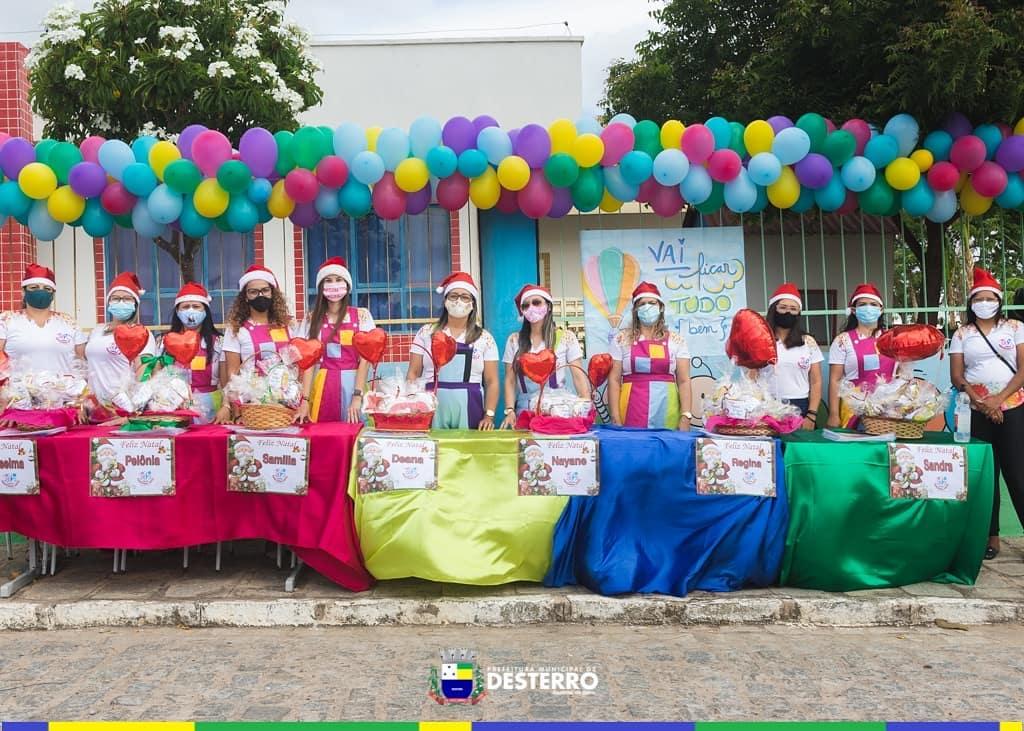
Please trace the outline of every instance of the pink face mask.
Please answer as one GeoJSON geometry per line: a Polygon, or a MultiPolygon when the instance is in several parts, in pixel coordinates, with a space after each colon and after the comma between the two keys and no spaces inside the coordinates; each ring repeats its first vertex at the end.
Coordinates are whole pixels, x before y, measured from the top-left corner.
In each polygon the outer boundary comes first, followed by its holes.
{"type": "Polygon", "coordinates": [[[531,323],[537,323],[544,319],[548,312],[548,306],[546,305],[534,306],[528,307],[523,313],[524,318],[531,323]]]}
{"type": "Polygon", "coordinates": [[[337,302],[344,298],[348,293],[349,289],[347,284],[343,282],[337,283],[325,283],[323,286],[323,292],[326,299],[332,302],[337,302]]]}

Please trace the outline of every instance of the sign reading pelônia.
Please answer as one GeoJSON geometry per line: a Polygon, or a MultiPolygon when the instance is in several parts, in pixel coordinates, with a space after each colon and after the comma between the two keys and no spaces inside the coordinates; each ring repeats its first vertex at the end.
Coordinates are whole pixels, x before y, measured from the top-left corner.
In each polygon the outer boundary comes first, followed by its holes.
{"type": "Polygon", "coordinates": [[[90,495],[100,497],[170,496],[175,494],[175,490],[172,440],[164,438],[92,438],[90,449],[90,495]]]}

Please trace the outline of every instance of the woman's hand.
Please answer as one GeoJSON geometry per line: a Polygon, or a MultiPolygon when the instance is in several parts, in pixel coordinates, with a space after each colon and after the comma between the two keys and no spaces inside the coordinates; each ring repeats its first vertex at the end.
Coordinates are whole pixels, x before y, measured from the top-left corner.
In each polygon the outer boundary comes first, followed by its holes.
{"type": "Polygon", "coordinates": [[[1002,400],[995,395],[990,395],[978,401],[978,408],[984,412],[989,413],[995,411],[1001,411],[1002,400]]]}
{"type": "Polygon", "coordinates": [[[830,412],[827,421],[827,427],[832,429],[837,428],[840,426],[838,413],[830,412]]]}
{"type": "Polygon", "coordinates": [[[801,425],[801,429],[805,430],[812,431],[816,428],[816,424],[814,419],[809,415],[804,417],[804,419],[801,425]]]}
{"type": "Polygon", "coordinates": [[[304,399],[295,412],[293,419],[293,423],[299,424],[303,424],[309,421],[309,401],[304,399]]]}
{"type": "Polygon", "coordinates": [[[679,431],[689,431],[691,428],[691,420],[683,415],[679,421],[678,427],[679,431]]]}
{"type": "Polygon", "coordinates": [[[503,430],[509,430],[514,428],[516,421],[516,415],[514,411],[515,410],[507,412],[505,416],[500,428],[503,430]]]}
{"type": "Polygon", "coordinates": [[[351,400],[347,415],[348,422],[355,423],[360,421],[361,408],[362,402],[362,395],[355,395],[351,400]]]}
{"type": "Polygon", "coordinates": [[[127,423],[128,419],[125,417],[116,417],[101,423],[100,426],[105,427],[121,426],[127,423]]]}
{"type": "Polygon", "coordinates": [[[231,410],[230,405],[224,404],[218,410],[214,416],[212,423],[220,425],[232,423],[231,410]]]}
{"type": "Polygon", "coordinates": [[[483,431],[491,431],[495,429],[495,426],[493,417],[485,415],[480,421],[478,425],[478,430],[483,431]]]}

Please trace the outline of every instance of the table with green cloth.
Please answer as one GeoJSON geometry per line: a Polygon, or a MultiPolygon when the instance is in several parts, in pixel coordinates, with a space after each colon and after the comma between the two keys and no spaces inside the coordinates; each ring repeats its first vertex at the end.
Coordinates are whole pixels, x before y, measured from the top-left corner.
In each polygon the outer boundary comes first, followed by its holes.
{"type": "Polygon", "coordinates": [[[554,528],[569,498],[517,495],[517,440],[524,434],[504,431],[432,431],[429,436],[437,442],[437,489],[428,490],[400,490],[359,494],[353,471],[348,490],[354,501],[356,525],[365,566],[378,579],[416,577],[433,581],[477,585],[494,585],[517,581],[541,582],[549,566],[554,528]]]}
{"type": "MultiPolygon", "coordinates": [[[[993,501],[994,463],[990,444],[973,440],[967,447],[968,492],[966,501],[890,498],[888,444],[879,442],[836,442],[825,439],[820,432],[801,431],[784,437],[784,456],[790,515],[780,581],[782,585],[831,591],[841,591],[899,586],[925,581],[973,584],[980,570],[987,539],[993,501]]],[[[915,444],[953,445],[951,433],[929,432],[915,444]]]]}

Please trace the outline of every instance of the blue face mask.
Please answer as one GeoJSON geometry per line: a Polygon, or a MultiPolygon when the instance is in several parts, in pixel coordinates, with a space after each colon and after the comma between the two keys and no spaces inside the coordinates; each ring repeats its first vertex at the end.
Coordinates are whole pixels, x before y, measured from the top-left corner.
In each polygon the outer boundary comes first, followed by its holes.
{"type": "Polygon", "coordinates": [[[637,316],[641,323],[641,324],[649,326],[654,324],[658,321],[660,314],[660,305],[647,303],[637,308],[637,316]]]}
{"type": "Polygon", "coordinates": [[[859,323],[863,325],[873,325],[879,321],[882,309],[876,305],[860,305],[855,308],[855,315],[859,323]]]}
{"type": "Polygon", "coordinates": [[[134,316],[136,309],[134,304],[118,302],[113,302],[108,304],[107,311],[112,318],[123,322],[129,320],[134,316]]]}
{"type": "Polygon", "coordinates": [[[206,310],[186,309],[188,310],[180,310],[176,313],[179,320],[189,329],[196,329],[203,323],[206,317],[206,310]]]}

